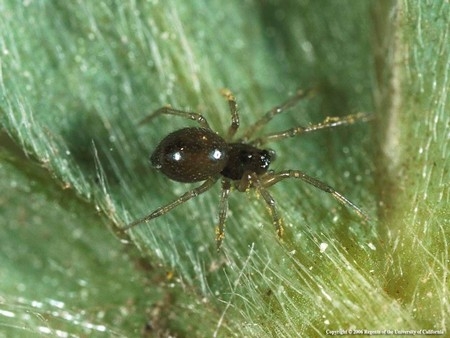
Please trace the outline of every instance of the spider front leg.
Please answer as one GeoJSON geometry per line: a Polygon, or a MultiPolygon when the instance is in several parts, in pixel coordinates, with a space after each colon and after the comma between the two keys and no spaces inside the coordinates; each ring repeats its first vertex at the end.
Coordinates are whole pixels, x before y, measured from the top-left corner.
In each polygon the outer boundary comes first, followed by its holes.
{"type": "Polygon", "coordinates": [[[284,229],[282,224],[282,220],[279,215],[276,208],[276,203],[272,196],[270,194],[265,188],[261,187],[258,190],[269,208],[271,216],[272,216],[272,221],[278,236],[280,239],[282,237],[284,233],[284,229]]]}
{"type": "Polygon", "coordinates": [[[263,177],[265,179],[261,181],[261,186],[267,187],[271,186],[285,179],[290,178],[295,178],[300,179],[305,182],[325,192],[330,194],[343,205],[352,208],[360,217],[366,221],[368,220],[368,216],[357,206],[340,193],[330,186],[310,176],[299,170],[287,170],[276,173],[270,174],[263,177]]]}
{"type": "Polygon", "coordinates": [[[142,223],[147,222],[151,220],[161,216],[167,213],[174,208],[183,203],[205,192],[211,188],[218,179],[215,177],[211,177],[199,186],[185,193],[178,198],[172,202],[168,204],[157,209],[143,218],[136,220],[130,223],[121,229],[122,231],[126,231],[135,226],[142,223]]]}
{"type": "Polygon", "coordinates": [[[173,115],[182,117],[187,119],[196,121],[202,128],[211,129],[206,119],[203,115],[197,113],[184,111],[171,108],[169,105],[164,107],[160,108],[151,114],[147,116],[140,120],[138,124],[141,125],[147,123],[151,120],[160,115],[166,114],[167,115],[173,115]]]}
{"type": "Polygon", "coordinates": [[[254,187],[257,191],[263,198],[269,209],[272,218],[272,222],[275,228],[277,234],[280,239],[283,236],[284,230],[281,217],[279,215],[276,207],[276,203],[274,199],[268,191],[264,185],[265,180],[263,179],[267,175],[271,176],[271,171],[262,176],[258,176],[255,172],[249,173],[242,178],[237,187],[238,191],[245,191],[252,187],[254,187]]]}
{"type": "Polygon", "coordinates": [[[353,114],[341,117],[328,117],[322,122],[315,124],[310,125],[306,127],[300,126],[289,129],[284,131],[268,134],[262,137],[258,138],[251,142],[252,145],[259,146],[268,142],[281,140],[281,139],[293,137],[302,134],[319,130],[329,128],[331,128],[343,125],[350,125],[355,123],[359,121],[365,122],[370,120],[374,118],[373,114],[361,112],[359,113],[353,114]]]}
{"type": "Polygon", "coordinates": [[[227,217],[228,205],[228,199],[231,187],[230,181],[226,179],[222,179],[222,189],[221,196],[219,204],[219,222],[216,228],[216,243],[217,251],[221,251],[220,250],[225,234],[225,222],[227,217]]]}

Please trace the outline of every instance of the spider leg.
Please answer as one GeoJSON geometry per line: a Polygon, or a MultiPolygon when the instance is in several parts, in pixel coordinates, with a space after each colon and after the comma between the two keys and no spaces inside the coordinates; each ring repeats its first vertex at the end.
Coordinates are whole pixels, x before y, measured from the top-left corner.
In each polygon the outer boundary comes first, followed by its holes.
{"type": "Polygon", "coordinates": [[[235,134],[238,129],[240,124],[239,120],[239,116],[237,106],[236,99],[228,89],[223,89],[221,92],[223,96],[227,99],[228,102],[231,115],[231,124],[228,130],[227,139],[230,140],[235,134]]]}
{"type": "Polygon", "coordinates": [[[135,226],[142,223],[147,222],[153,219],[161,216],[167,213],[174,208],[183,203],[205,192],[211,188],[217,180],[217,177],[212,177],[207,180],[199,186],[193,189],[188,191],[172,202],[168,204],[157,209],[143,218],[136,220],[126,225],[125,227],[121,228],[122,231],[126,231],[135,226]]]}
{"type": "Polygon", "coordinates": [[[284,230],[281,219],[276,208],[276,203],[272,196],[270,194],[264,187],[260,186],[258,190],[268,206],[272,217],[272,221],[275,228],[277,234],[280,239],[283,236],[284,230]]]}
{"type": "Polygon", "coordinates": [[[273,224],[275,228],[277,234],[280,239],[284,232],[282,221],[281,217],[280,217],[276,208],[276,203],[274,199],[271,195],[266,188],[263,181],[261,181],[259,177],[254,173],[250,173],[248,179],[248,185],[255,187],[260,194],[262,196],[268,207],[271,215],[273,224]]]}
{"type": "Polygon", "coordinates": [[[261,184],[262,186],[267,187],[271,186],[277,183],[282,180],[289,178],[295,178],[300,179],[309,184],[321,190],[330,194],[343,205],[352,208],[360,217],[366,221],[368,220],[368,216],[357,206],[352,202],[345,197],[340,193],[330,186],[308,175],[301,171],[297,170],[286,170],[276,173],[270,173],[260,178],[261,184]]]}
{"type": "Polygon", "coordinates": [[[274,107],[263,115],[260,119],[255,122],[254,124],[247,128],[242,138],[244,140],[248,140],[252,135],[263,127],[271,120],[277,115],[296,105],[300,100],[308,97],[314,95],[317,90],[318,89],[314,87],[306,90],[297,90],[296,94],[280,105],[274,107]]]}
{"type": "Polygon", "coordinates": [[[141,125],[147,123],[154,118],[160,115],[166,114],[167,115],[173,115],[182,117],[187,119],[196,121],[202,128],[211,129],[205,117],[200,114],[191,112],[184,111],[172,108],[170,106],[166,106],[160,108],[149,115],[140,120],[138,124],[141,125]]]}
{"type": "Polygon", "coordinates": [[[220,201],[219,206],[219,222],[216,228],[216,243],[217,251],[221,251],[220,250],[225,234],[225,222],[227,217],[228,205],[228,199],[231,187],[230,181],[227,179],[222,179],[222,188],[220,201]]]}
{"type": "Polygon", "coordinates": [[[374,118],[373,114],[361,112],[359,113],[353,114],[341,117],[328,117],[322,122],[316,124],[310,125],[306,127],[298,126],[287,130],[274,133],[268,134],[251,142],[251,144],[255,146],[259,146],[265,143],[272,141],[277,141],[282,139],[287,138],[293,137],[298,135],[323,129],[336,127],[343,125],[350,125],[356,122],[361,121],[365,122],[374,118]]]}

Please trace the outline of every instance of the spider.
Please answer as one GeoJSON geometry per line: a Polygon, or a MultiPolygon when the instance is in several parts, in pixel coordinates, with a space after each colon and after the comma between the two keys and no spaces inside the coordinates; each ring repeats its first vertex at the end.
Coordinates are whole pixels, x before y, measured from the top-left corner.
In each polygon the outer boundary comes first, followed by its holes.
{"type": "Polygon", "coordinates": [[[225,223],[227,216],[229,194],[232,187],[241,192],[256,189],[267,205],[278,237],[281,238],[283,234],[282,220],[276,208],[276,203],[267,188],[289,178],[299,179],[333,196],[340,203],[352,209],[363,219],[368,218],[359,207],[329,185],[299,170],[284,170],[277,172],[269,169],[269,165],[275,158],[275,151],[259,148],[268,141],[276,141],[327,128],[352,124],[358,121],[367,121],[371,119],[371,115],[367,113],[358,113],[341,117],[328,117],[322,122],[304,127],[299,126],[286,130],[269,134],[252,140],[252,136],[276,116],[294,106],[302,99],[314,94],[315,88],[300,90],[282,104],[271,109],[244,131],[240,138],[233,140],[239,126],[239,115],[235,98],[228,89],[221,91],[228,102],[232,120],[226,136],[222,137],[212,130],[207,121],[201,114],[174,109],[169,106],[160,108],[140,121],[143,125],[159,115],[172,115],[196,121],[200,127],[186,127],[170,133],[159,143],[150,157],[151,165],[172,180],[185,183],[202,182],[202,184],[188,191],[173,201],[155,210],[151,213],[126,225],[121,230],[125,231],[135,226],[166,214],[174,208],[197,196],[206,192],[220,179],[222,186],[219,205],[218,222],[216,229],[216,247],[219,252],[225,236],[225,223]]]}

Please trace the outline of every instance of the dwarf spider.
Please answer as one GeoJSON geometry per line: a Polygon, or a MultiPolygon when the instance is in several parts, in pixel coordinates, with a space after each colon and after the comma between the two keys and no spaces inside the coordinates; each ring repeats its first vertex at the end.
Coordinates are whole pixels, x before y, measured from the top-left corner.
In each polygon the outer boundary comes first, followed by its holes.
{"type": "Polygon", "coordinates": [[[263,198],[269,209],[276,232],[280,238],[283,234],[282,221],[277,211],[275,202],[267,188],[287,178],[296,178],[330,194],[342,204],[352,208],[362,219],[368,219],[360,208],[330,186],[310,176],[299,170],[285,170],[278,172],[268,169],[271,162],[275,157],[275,152],[271,150],[260,149],[260,146],[270,141],[275,141],[322,129],[352,124],[358,121],[366,121],[371,119],[371,115],[366,113],[360,113],[339,117],[328,117],[322,122],[305,127],[299,126],[279,132],[273,133],[251,140],[252,135],[266,125],[272,118],[295,105],[300,100],[313,94],[316,89],[310,89],[305,91],[299,90],[295,95],[279,106],[274,107],[248,128],[239,139],[232,141],[239,127],[239,117],[236,100],[232,94],[226,89],[222,93],[228,101],[231,117],[231,124],[225,137],[221,137],[211,129],[206,119],[198,113],[188,112],[167,107],[160,108],[150,115],[141,120],[140,124],[146,123],[156,117],[164,114],[177,116],[196,121],[200,127],[189,127],[178,130],[165,137],[158,145],[150,158],[152,166],[174,181],[190,183],[204,181],[200,186],[188,191],[172,202],[157,209],[143,218],[133,221],[121,229],[125,231],[141,223],[147,222],[163,215],[179,205],[207,191],[221,178],[222,187],[219,205],[219,222],[216,228],[216,244],[219,251],[225,235],[224,230],[228,207],[228,198],[232,186],[239,191],[243,192],[253,188],[257,190],[263,198]]]}

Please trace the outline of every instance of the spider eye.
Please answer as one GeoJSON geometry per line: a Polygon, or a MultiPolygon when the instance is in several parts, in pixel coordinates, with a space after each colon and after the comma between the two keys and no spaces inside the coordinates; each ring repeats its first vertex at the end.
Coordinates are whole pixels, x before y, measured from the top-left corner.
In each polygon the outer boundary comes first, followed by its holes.
{"type": "Polygon", "coordinates": [[[260,154],[260,162],[261,160],[260,167],[263,169],[267,169],[269,166],[272,160],[272,155],[270,151],[266,150],[262,150],[260,154]]]}
{"type": "Polygon", "coordinates": [[[271,149],[266,149],[267,154],[268,152],[268,156],[270,160],[271,161],[272,161],[276,160],[276,156],[277,158],[275,150],[271,149]]]}

